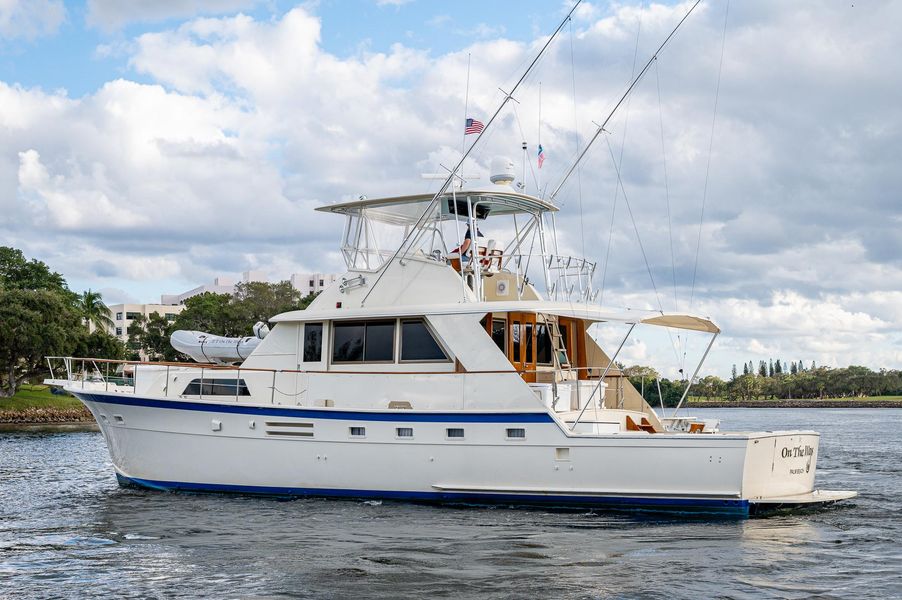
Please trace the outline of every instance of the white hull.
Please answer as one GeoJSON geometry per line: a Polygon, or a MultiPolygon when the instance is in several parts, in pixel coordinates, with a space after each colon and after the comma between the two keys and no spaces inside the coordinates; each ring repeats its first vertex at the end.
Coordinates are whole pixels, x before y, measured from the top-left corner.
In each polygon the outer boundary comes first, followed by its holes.
{"type": "MultiPolygon", "coordinates": [[[[814,431],[735,434],[652,434],[629,432],[594,436],[568,435],[552,412],[475,412],[349,411],[143,398],[129,395],[69,389],[85,403],[99,423],[118,474],[123,480],[152,488],[274,494],[388,498],[442,502],[537,504],[556,506],[587,505],[615,508],[721,512],[745,515],[763,504],[798,504],[813,494],[819,436],[814,431]],[[508,427],[526,429],[525,440],[506,439],[508,427]],[[448,427],[465,429],[464,439],[447,439],[448,427]],[[413,438],[397,439],[396,427],[412,427],[413,438]],[[350,427],[365,427],[365,437],[350,438],[350,427]]],[[[824,502],[842,499],[824,496],[824,502]]]]}

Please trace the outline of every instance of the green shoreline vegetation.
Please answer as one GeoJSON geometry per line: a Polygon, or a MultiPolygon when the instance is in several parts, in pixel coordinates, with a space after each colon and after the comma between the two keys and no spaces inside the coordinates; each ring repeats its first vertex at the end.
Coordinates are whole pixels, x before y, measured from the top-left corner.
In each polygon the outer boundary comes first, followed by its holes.
{"type": "MultiPolygon", "coordinates": [[[[252,325],[277,313],[306,308],[315,296],[302,297],[288,282],[240,284],[234,295],[204,293],[187,300],[185,308],[173,322],[156,313],[134,320],[128,330],[128,345],[107,333],[111,316],[99,293],[88,290],[80,295],[68,289],[65,279],[42,262],[27,259],[20,250],[0,246],[0,423],[32,423],[93,422],[91,414],[77,399],[67,394],[52,393],[46,385],[36,385],[48,376],[45,356],[80,356],[112,359],[187,360],[169,345],[169,335],[176,329],[199,330],[231,337],[250,335],[252,325]]],[[[734,367],[729,381],[711,375],[697,379],[690,390],[689,407],[902,407],[902,371],[852,366],[839,369],[771,359],[734,367]]],[[[675,407],[686,389],[686,381],[662,378],[651,367],[617,365],[651,406],[659,407],[658,379],[664,406],[675,407]]]]}

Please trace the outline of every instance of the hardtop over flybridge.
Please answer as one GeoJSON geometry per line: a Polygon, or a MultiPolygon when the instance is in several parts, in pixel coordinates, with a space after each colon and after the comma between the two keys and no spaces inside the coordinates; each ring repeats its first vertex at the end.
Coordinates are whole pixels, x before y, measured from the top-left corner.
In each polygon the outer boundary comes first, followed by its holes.
{"type": "Polygon", "coordinates": [[[436,193],[344,202],[318,208],[345,218],[340,249],[348,271],[306,309],[273,316],[271,331],[256,327],[258,341],[208,339],[197,331],[176,340],[198,357],[216,356],[217,363],[144,363],[75,358],[51,359],[51,380],[79,398],[98,420],[120,482],[158,489],[396,499],[438,502],[495,503],[750,514],[775,508],[823,504],[853,497],[856,493],[814,490],[819,434],[812,431],[725,432],[716,421],[655,413],[615,364],[633,329],[661,327],[710,334],[706,356],[720,330],[710,319],[697,315],[635,310],[611,310],[598,305],[592,282],[596,264],[584,257],[559,255],[554,202],[515,189],[512,162],[494,161],[489,185],[471,187],[458,175],[466,152],[436,193]],[[606,326],[627,331],[613,352],[602,348],[591,333],[606,326]]]}

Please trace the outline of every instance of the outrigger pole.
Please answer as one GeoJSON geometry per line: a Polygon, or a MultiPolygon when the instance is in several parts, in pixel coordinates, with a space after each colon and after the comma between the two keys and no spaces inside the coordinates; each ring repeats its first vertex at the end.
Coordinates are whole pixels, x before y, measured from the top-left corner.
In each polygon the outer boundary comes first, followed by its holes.
{"type": "Polygon", "coordinates": [[[366,301],[392,263],[396,260],[401,252],[405,257],[414,235],[418,231],[441,198],[471,152],[485,134],[516,91],[533,69],[552,42],[564,26],[568,23],[577,7],[581,4],[582,0],[577,0],[564,18],[523,73],[517,82],[509,92],[504,92],[505,96],[500,105],[462,157],[433,197],[431,201],[404,239],[389,261],[385,263],[384,267],[361,302],[362,307],[366,301]]]}
{"type": "Polygon", "coordinates": [[[605,119],[588,142],[564,175],[549,197],[549,201],[553,202],[559,192],[569,178],[582,161],[590,148],[599,136],[606,131],[605,127],[621,105],[657,58],[659,54],[664,48],[684,22],[699,4],[702,0],[697,0],[679,22],[654,53],[639,73],[632,81],[624,93],[605,119]]]}

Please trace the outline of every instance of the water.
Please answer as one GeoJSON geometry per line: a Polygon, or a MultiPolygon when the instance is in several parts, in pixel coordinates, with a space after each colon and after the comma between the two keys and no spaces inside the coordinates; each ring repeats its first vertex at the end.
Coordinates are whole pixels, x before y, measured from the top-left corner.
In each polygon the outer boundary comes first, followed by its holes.
{"type": "Polygon", "coordinates": [[[244,497],[174,494],[120,488],[116,482],[101,435],[93,432],[36,433],[0,431],[0,597],[169,597],[176,596],[345,598],[357,597],[477,598],[700,598],[902,598],[902,410],[725,409],[705,411],[699,415],[721,418],[734,429],[812,428],[822,432],[817,486],[861,491],[859,500],[815,513],[746,520],[657,517],[499,508],[447,508],[374,501],[322,500],[283,501],[244,497]]]}

